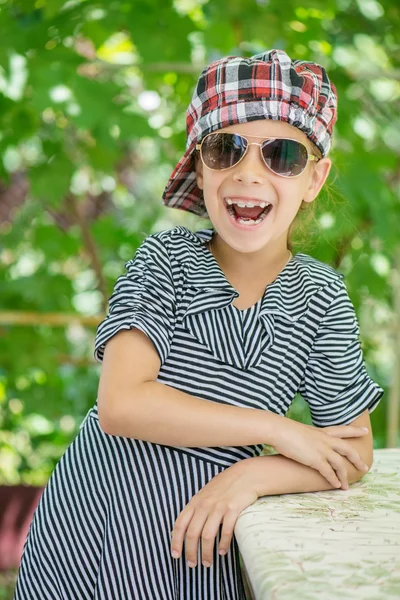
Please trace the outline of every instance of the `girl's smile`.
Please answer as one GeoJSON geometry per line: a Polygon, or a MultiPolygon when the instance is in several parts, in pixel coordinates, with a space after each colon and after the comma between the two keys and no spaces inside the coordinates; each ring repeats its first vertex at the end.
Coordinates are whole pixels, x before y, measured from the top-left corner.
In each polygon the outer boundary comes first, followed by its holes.
{"type": "Polygon", "coordinates": [[[272,203],[257,199],[257,198],[234,196],[236,197],[226,197],[224,200],[224,204],[227,212],[234,225],[240,229],[244,229],[249,228],[254,229],[265,221],[268,215],[271,211],[273,207],[272,203]]]}

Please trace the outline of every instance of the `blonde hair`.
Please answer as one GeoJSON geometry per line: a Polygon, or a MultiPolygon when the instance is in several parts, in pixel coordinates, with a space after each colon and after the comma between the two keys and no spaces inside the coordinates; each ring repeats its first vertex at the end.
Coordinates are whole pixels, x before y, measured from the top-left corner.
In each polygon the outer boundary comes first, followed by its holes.
{"type": "MultiPolygon", "coordinates": [[[[317,197],[311,202],[302,202],[295,218],[292,222],[288,230],[287,247],[291,252],[295,246],[302,248],[311,248],[315,243],[318,235],[321,231],[321,226],[318,219],[318,214],[322,208],[328,209],[329,204],[334,202],[334,186],[325,182],[317,197]]],[[[312,153],[322,159],[322,152],[310,141],[312,149],[312,153]]],[[[315,169],[317,162],[310,162],[312,169],[315,169]]]]}

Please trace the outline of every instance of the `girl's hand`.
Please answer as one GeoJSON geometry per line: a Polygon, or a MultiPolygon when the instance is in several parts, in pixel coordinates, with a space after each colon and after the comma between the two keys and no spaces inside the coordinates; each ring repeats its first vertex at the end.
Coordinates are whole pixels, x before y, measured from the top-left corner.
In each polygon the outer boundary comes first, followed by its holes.
{"type": "Polygon", "coordinates": [[[346,457],[359,470],[365,472],[369,469],[364,463],[359,454],[349,443],[340,438],[349,438],[360,437],[369,433],[362,428],[350,425],[335,426],[320,428],[300,423],[291,419],[284,417],[276,430],[275,437],[271,444],[277,452],[300,463],[311,467],[320,472],[323,477],[334,487],[348,489],[346,464],[342,456],[346,457]]]}
{"type": "Polygon", "coordinates": [[[255,502],[258,498],[252,478],[250,469],[246,469],[246,458],[218,474],[197,493],[192,498],[179,515],[175,523],[172,533],[171,552],[174,558],[178,558],[182,551],[183,541],[186,533],[186,558],[190,567],[196,566],[197,562],[199,540],[201,536],[202,560],[203,565],[209,567],[212,563],[214,544],[221,523],[223,524],[219,548],[219,554],[226,554],[230,546],[236,521],[242,511],[255,502]]]}

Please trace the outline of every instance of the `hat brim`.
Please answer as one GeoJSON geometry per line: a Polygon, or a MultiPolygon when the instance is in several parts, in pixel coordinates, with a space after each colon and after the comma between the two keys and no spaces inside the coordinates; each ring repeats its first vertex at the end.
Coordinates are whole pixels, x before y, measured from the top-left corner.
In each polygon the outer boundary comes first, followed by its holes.
{"type": "Polygon", "coordinates": [[[184,210],[202,217],[208,217],[202,190],[197,185],[195,166],[195,148],[197,141],[196,138],[187,149],[182,157],[177,164],[172,173],[163,192],[162,199],[163,204],[168,207],[184,210]]]}

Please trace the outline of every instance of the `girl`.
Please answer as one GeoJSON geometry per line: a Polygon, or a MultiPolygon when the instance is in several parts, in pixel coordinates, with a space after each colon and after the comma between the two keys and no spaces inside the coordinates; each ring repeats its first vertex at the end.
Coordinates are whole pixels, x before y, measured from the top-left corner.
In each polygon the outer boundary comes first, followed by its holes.
{"type": "Polygon", "coordinates": [[[116,282],[107,318],[98,325],[94,356],[102,365],[97,401],[50,478],[34,516],[24,550],[14,600],[245,600],[238,550],[233,533],[239,513],[263,495],[338,488],[360,479],[372,464],[372,438],[369,416],[384,392],[366,373],[355,312],[340,272],[302,252],[292,256],[289,231],[300,207],[315,200],[329,173],[331,162],[327,156],[337,115],[336,89],[320,64],[290,59],[283,50],[272,50],[247,58],[230,56],[212,63],[202,71],[187,112],[187,147],[162,194],[165,205],[209,217],[214,227],[193,232],[182,225],[148,236],[116,282]],[[284,416],[298,390],[309,404],[314,426],[300,424],[284,416]],[[275,447],[276,456],[261,455],[264,443],[275,447]]]}

